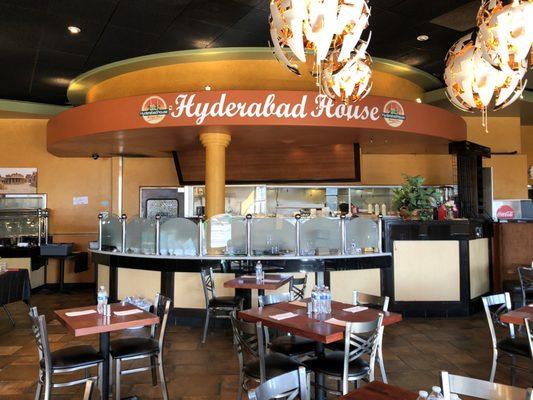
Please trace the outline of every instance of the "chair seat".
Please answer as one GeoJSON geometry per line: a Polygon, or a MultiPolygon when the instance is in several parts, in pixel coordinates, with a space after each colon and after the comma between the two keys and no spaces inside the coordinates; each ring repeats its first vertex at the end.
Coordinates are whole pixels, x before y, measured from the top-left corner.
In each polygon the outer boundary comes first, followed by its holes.
{"type": "MultiPolygon", "coordinates": [[[[271,353],[265,356],[265,370],[267,380],[275,377],[298,369],[302,364],[283,354],[277,353],[271,353]]],[[[256,379],[260,379],[260,365],[258,360],[244,364],[243,372],[248,376],[256,379]]]]}
{"type": "Polygon", "coordinates": [[[209,306],[212,307],[238,307],[241,301],[240,297],[234,296],[219,296],[221,297],[216,297],[209,300],[209,306]]]}
{"type": "Polygon", "coordinates": [[[269,349],[274,352],[281,353],[290,356],[294,356],[311,353],[315,352],[316,343],[309,339],[297,336],[281,336],[273,339],[269,349]]]}
{"type": "MultiPolygon", "coordinates": [[[[323,358],[317,358],[303,362],[307,368],[317,372],[333,376],[342,377],[344,365],[344,352],[339,351],[335,351],[325,355],[323,358]]],[[[350,363],[348,373],[349,377],[353,377],[364,376],[369,370],[369,366],[367,362],[359,358],[350,363]]]]}
{"type": "Polygon", "coordinates": [[[507,338],[498,342],[497,347],[500,350],[504,351],[508,353],[514,354],[526,357],[531,357],[529,345],[527,339],[523,338],[507,338]]]}
{"type": "MultiPolygon", "coordinates": [[[[52,368],[57,369],[66,369],[87,366],[93,365],[104,361],[104,357],[91,346],[89,345],[80,345],[78,346],[74,346],[57,350],[51,353],[52,368]]],[[[41,368],[44,368],[44,360],[40,360],[41,368]]]]}
{"type": "Polygon", "coordinates": [[[154,354],[159,351],[159,346],[157,341],[151,338],[139,337],[132,337],[128,338],[124,338],[112,340],[110,344],[110,352],[113,358],[120,358],[143,355],[154,354]]]}

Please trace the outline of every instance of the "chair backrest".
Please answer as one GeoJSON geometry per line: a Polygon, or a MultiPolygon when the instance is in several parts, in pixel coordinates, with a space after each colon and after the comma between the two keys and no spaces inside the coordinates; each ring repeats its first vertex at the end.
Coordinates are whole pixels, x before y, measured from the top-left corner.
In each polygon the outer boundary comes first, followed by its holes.
{"type": "Polygon", "coordinates": [[[201,276],[206,306],[207,307],[210,299],[216,297],[216,293],[214,277],[213,268],[207,269],[201,269],[201,276]]]}
{"type": "Polygon", "coordinates": [[[522,295],[522,306],[527,306],[528,296],[533,290],[533,267],[519,267],[518,270],[518,274],[519,276],[522,295]]]}
{"type": "Polygon", "coordinates": [[[506,313],[512,309],[510,294],[506,292],[504,293],[482,297],[483,304],[485,311],[493,345],[496,349],[498,340],[496,335],[495,326],[496,325],[504,327],[508,326],[511,338],[515,336],[514,325],[503,323],[500,318],[502,314],[506,313]]]}
{"type": "Polygon", "coordinates": [[[360,292],[358,291],[353,291],[352,303],[355,305],[366,306],[373,308],[381,308],[382,311],[388,311],[389,301],[389,296],[378,296],[360,292]]]}
{"type": "Polygon", "coordinates": [[[528,341],[529,341],[530,353],[533,360],[533,321],[529,319],[526,318],[524,321],[526,329],[528,341]]]}
{"type": "Polygon", "coordinates": [[[532,388],[526,389],[494,383],[473,378],[450,374],[445,371],[441,371],[441,385],[443,389],[443,393],[445,400],[450,400],[450,393],[489,400],[529,400],[533,399],[532,394],[532,388]]]}
{"type": "Polygon", "coordinates": [[[154,304],[154,313],[159,316],[160,321],[158,324],[152,325],[150,335],[152,339],[156,339],[157,331],[159,327],[159,336],[158,340],[160,352],[163,350],[164,341],[166,329],[172,301],[171,299],[158,293],[157,293],[155,297],[154,304]]]}
{"type": "Polygon", "coordinates": [[[263,330],[261,322],[251,323],[237,319],[235,311],[231,311],[230,317],[233,333],[234,344],[236,349],[240,368],[242,373],[245,357],[250,357],[253,359],[259,360],[260,368],[260,375],[261,383],[265,382],[265,344],[263,336],[263,330]]]}
{"type": "MultiPolygon", "coordinates": [[[[370,359],[369,366],[370,366],[368,375],[371,382],[373,379],[373,371],[376,355],[377,348],[380,340],[382,321],[383,323],[383,314],[379,313],[378,318],[372,321],[347,323],[345,330],[345,345],[344,356],[343,383],[347,382],[349,367],[349,363],[367,354],[370,359]]],[[[344,395],[347,390],[343,390],[344,395]]]]}
{"type": "Polygon", "coordinates": [[[275,293],[266,295],[258,296],[258,299],[259,307],[263,307],[269,305],[275,304],[283,302],[292,301],[293,297],[291,292],[286,292],[284,293],[275,293]]]}
{"type": "Polygon", "coordinates": [[[51,353],[45,317],[44,315],[38,315],[37,307],[30,307],[29,317],[32,325],[32,329],[36,343],[39,357],[39,360],[44,362],[45,369],[47,373],[51,373],[52,369],[51,353]]]}
{"type": "Polygon", "coordinates": [[[309,389],[307,383],[307,379],[305,367],[299,367],[297,370],[278,376],[267,381],[256,388],[248,392],[248,398],[251,400],[269,400],[273,399],[284,398],[287,400],[292,400],[296,399],[305,400],[309,400],[309,389]]]}
{"type": "Polygon", "coordinates": [[[295,278],[293,277],[290,282],[289,289],[290,293],[292,293],[293,299],[296,300],[302,299],[305,297],[305,293],[307,282],[307,273],[305,273],[304,277],[300,278],[295,278]]]}

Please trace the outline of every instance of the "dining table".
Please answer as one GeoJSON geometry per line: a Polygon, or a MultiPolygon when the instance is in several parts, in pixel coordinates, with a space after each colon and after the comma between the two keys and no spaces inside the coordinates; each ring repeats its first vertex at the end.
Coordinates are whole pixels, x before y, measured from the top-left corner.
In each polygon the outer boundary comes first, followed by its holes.
{"type": "Polygon", "coordinates": [[[251,307],[251,290],[258,290],[258,295],[261,296],[265,294],[265,290],[277,290],[291,281],[293,275],[287,274],[266,274],[262,280],[257,280],[256,275],[243,275],[224,282],[224,287],[229,288],[233,288],[240,291],[239,295],[244,298],[244,307],[246,308],[251,307]]]}
{"type": "Polygon", "coordinates": [[[530,304],[523,307],[513,310],[508,311],[500,316],[500,320],[505,323],[509,323],[522,326],[525,325],[524,319],[528,319],[533,320],[533,304],[530,304]]]}
{"type": "MultiPolygon", "coordinates": [[[[325,345],[342,340],[345,336],[345,327],[347,322],[364,322],[376,320],[379,314],[383,313],[383,327],[402,321],[402,315],[398,313],[388,312],[373,308],[362,307],[336,301],[331,301],[331,314],[307,314],[307,304],[312,300],[306,299],[295,301],[279,303],[263,307],[253,308],[239,312],[239,318],[249,322],[260,322],[265,326],[316,341],[315,348],[316,354],[319,358],[324,356],[325,345]]],[[[315,400],[324,399],[324,392],[318,388],[323,387],[325,376],[321,373],[317,373],[315,378],[318,384],[315,388],[315,400]]]]}
{"type": "Polygon", "coordinates": [[[110,390],[109,370],[110,368],[109,358],[110,340],[110,332],[114,332],[130,328],[134,328],[157,324],[159,323],[159,317],[155,314],[146,311],[134,305],[126,303],[111,304],[111,312],[109,316],[98,313],[95,305],[54,311],[59,322],[71,333],[76,337],[97,334],[99,335],[99,342],[100,352],[104,358],[102,373],[102,391],[101,398],[106,400],[109,396],[110,390]]]}
{"type": "Polygon", "coordinates": [[[366,385],[338,398],[338,400],[417,400],[418,394],[409,390],[399,387],[391,385],[378,381],[374,381],[366,385]]]}

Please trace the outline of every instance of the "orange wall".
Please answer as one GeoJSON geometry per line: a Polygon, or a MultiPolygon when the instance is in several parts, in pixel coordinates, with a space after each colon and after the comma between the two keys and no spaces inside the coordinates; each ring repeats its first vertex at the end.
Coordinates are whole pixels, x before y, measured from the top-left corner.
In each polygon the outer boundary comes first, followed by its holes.
{"type": "MultiPolygon", "coordinates": [[[[526,126],[522,126],[521,131],[522,129],[522,151],[527,157],[527,167],[529,168],[533,166],[533,125],[526,126]]],[[[533,185],[533,179],[529,179],[529,183],[533,185]]]]}
{"type": "MultiPolygon", "coordinates": [[[[111,184],[110,161],[103,159],[98,160],[73,158],[57,158],[46,151],[46,126],[47,120],[31,119],[24,120],[16,119],[0,119],[0,167],[36,167],[38,171],[37,192],[47,194],[50,213],[50,233],[54,235],[56,242],[74,242],[77,250],[86,249],[89,241],[97,239],[97,213],[107,208],[101,202],[110,202],[111,196],[110,188],[111,184]],[[74,196],[88,196],[88,205],[73,205],[74,196]]],[[[71,270],[73,266],[67,265],[65,282],[88,282],[93,280],[93,272],[89,271],[79,274],[74,274],[71,270]]],[[[51,260],[49,270],[49,278],[54,282],[56,275],[56,267],[51,260]]]]}

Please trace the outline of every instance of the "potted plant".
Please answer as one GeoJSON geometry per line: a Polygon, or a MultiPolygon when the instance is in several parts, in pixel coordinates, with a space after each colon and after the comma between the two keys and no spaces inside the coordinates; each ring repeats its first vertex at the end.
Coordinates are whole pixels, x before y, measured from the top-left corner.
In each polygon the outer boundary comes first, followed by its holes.
{"type": "Polygon", "coordinates": [[[421,176],[410,176],[402,174],[406,182],[399,188],[393,190],[393,207],[399,211],[401,217],[406,220],[433,220],[433,207],[436,203],[435,196],[436,192],[435,188],[423,187],[425,178],[421,176]]]}

